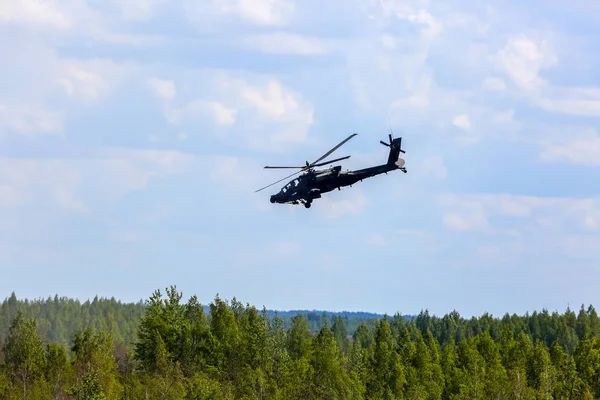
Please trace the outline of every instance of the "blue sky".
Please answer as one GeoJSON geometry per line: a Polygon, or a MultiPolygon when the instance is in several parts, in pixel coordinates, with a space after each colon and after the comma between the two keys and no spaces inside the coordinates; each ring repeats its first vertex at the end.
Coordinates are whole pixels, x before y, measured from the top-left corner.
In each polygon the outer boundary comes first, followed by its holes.
{"type": "Polygon", "coordinates": [[[216,295],[274,309],[315,309],[413,313],[426,308],[439,316],[455,309],[465,316],[574,308],[591,303],[600,307],[597,285],[600,280],[600,206],[597,183],[600,177],[600,50],[599,6],[585,1],[463,2],[352,0],[322,2],[314,0],[137,0],[121,1],[73,0],[47,1],[21,0],[0,6],[0,247],[0,294],[33,298],[59,294],[86,299],[98,294],[135,302],[171,284],[207,303],[216,295]],[[403,137],[408,174],[399,172],[377,177],[317,200],[310,208],[269,204],[269,197],[279,186],[257,193],[253,191],[284,176],[286,171],[264,170],[262,166],[311,162],[352,132],[360,133],[333,155],[352,157],[341,165],[348,170],[383,163],[388,149],[379,144],[390,128],[403,137]]]}

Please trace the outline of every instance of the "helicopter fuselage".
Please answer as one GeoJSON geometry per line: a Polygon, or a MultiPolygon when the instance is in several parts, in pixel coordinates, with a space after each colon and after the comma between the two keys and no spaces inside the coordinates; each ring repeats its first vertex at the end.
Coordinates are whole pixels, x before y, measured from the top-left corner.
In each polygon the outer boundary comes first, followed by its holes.
{"type": "Polygon", "coordinates": [[[308,208],[313,200],[321,197],[322,194],[344,187],[353,185],[358,182],[371,177],[399,169],[405,171],[403,158],[393,162],[357,170],[352,170],[342,171],[340,166],[335,166],[329,169],[309,171],[291,180],[276,194],[272,195],[270,199],[271,203],[278,203],[283,204],[288,203],[293,204],[304,203],[308,208]]]}

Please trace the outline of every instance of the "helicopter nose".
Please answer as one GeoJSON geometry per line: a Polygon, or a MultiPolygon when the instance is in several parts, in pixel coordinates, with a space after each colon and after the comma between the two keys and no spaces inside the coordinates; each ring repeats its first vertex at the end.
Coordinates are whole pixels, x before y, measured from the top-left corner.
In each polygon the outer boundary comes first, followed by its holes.
{"type": "Polygon", "coordinates": [[[275,203],[275,196],[273,195],[271,196],[270,197],[270,201],[271,203],[275,203]]]}

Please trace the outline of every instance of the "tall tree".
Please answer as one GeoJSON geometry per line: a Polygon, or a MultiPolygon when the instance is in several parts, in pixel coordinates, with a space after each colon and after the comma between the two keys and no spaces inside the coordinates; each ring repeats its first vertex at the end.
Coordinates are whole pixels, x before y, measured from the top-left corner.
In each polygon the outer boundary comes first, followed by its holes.
{"type": "Polygon", "coordinates": [[[3,348],[5,363],[9,370],[20,380],[22,387],[23,399],[27,400],[28,396],[27,387],[42,373],[45,360],[45,355],[42,341],[37,332],[37,325],[35,319],[26,319],[20,310],[16,316],[10,328],[6,342],[3,348]]]}
{"type": "Polygon", "coordinates": [[[367,384],[367,396],[374,398],[391,399],[401,397],[406,380],[400,357],[398,353],[392,336],[390,324],[387,317],[379,321],[376,329],[373,355],[372,362],[372,374],[367,384]]]}

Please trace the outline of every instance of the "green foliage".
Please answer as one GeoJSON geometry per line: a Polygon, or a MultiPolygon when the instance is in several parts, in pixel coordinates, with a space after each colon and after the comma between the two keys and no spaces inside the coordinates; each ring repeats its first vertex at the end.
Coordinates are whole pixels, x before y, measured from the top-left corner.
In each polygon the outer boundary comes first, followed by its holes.
{"type": "Polygon", "coordinates": [[[477,318],[464,319],[455,311],[440,318],[423,311],[414,320],[399,315],[358,321],[345,315],[299,313],[282,317],[232,299],[228,302],[218,296],[207,306],[202,306],[194,295],[184,303],[180,292],[171,286],[165,292],[155,291],[136,315],[131,306],[99,299],[83,304],[57,298],[42,302],[18,301],[14,295],[2,303],[0,324],[7,324],[0,354],[0,399],[104,399],[108,400],[167,399],[204,400],[255,399],[423,399],[431,400],[488,399],[600,399],[600,320],[593,306],[581,307],[577,313],[568,309],[564,314],[539,312],[523,316],[509,315],[494,319],[489,313],[477,318]],[[139,317],[127,324],[121,316],[128,314],[139,317]]]}
{"type": "Polygon", "coordinates": [[[37,332],[37,325],[35,319],[25,319],[22,313],[18,312],[10,328],[6,342],[3,348],[4,362],[6,367],[14,381],[18,381],[22,386],[24,399],[28,399],[28,386],[32,384],[43,371],[44,357],[44,350],[41,339],[37,332]]]}

